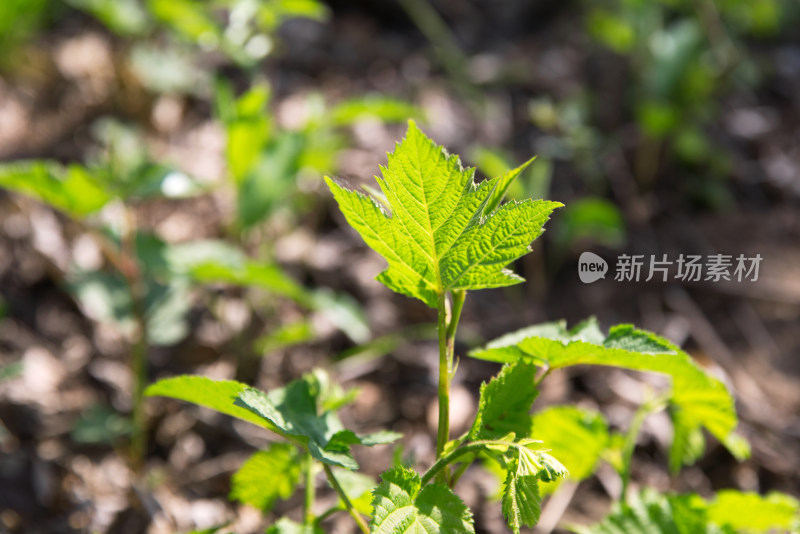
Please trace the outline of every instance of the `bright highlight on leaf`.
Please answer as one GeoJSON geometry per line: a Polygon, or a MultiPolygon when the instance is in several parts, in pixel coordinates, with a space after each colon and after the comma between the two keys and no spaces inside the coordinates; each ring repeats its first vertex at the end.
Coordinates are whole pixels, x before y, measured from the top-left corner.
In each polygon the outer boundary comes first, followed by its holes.
{"type": "MultiPolygon", "coordinates": [[[[551,370],[576,365],[601,365],[666,374],[672,378],[672,393],[669,401],[672,418],[679,436],[705,428],[738,456],[745,452],[732,433],[737,423],[733,398],[723,384],[700,369],[689,356],[667,340],[651,333],[636,329],[630,325],[618,325],[611,328],[607,336],[603,335],[595,319],[590,319],[568,331],[564,322],[547,323],[526,328],[494,340],[484,348],[473,351],[470,355],[479,359],[500,362],[526,361],[551,370]]],[[[673,470],[679,468],[682,460],[686,459],[685,440],[676,440],[670,455],[670,463],[673,470]]]]}
{"type": "Polygon", "coordinates": [[[421,488],[420,478],[416,472],[400,467],[395,467],[381,475],[382,483],[374,490],[373,504],[374,512],[369,531],[374,534],[463,534],[474,533],[472,516],[466,505],[444,484],[429,484],[421,488]]]}
{"type": "Polygon", "coordinates": [[[378,182],[391,213],[386,212],[380,201],[359,192],[347,190],[330,178],[326,180],[347,220],[370,246],[387,260],[389,266],[377,279],[392,290],[421,300],[431,307],[437,307],[438,297],[450,291],[501,287],[515,284],[524,280],[505,268],[509,263],[530,252],[530,245],[540,234],[550,214],[560,203],[541,200],[512,201],[498,207],[502,192],[527,163],[506,175],[475,184],[474,169],[464,169],[457,156],[449,154],[420,131],[414,122],[410,121],[406,137],[389,156],[387,165],[381,168],[383,176],[378,182]]]}

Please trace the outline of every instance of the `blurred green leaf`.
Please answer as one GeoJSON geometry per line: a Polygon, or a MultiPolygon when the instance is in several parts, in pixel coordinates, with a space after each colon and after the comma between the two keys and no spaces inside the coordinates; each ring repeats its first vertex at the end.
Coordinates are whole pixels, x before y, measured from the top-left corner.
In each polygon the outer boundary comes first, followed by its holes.
{"type": "Polygon", "coordinates": [[[712,151],[711,145],[708,139],[701,130],[695,127],[685,127],[678,131],[674,141],[674,149],[677,156],[686,163],[698,164],[706,160],[712,151]]]}
{"type": "Polygon", "coordinates": [[[145,33],[150,28],[150,21],[146,12],[138,0],[65,0],[71,5],[90,14],[96,18],[112,31],[121,35],[139,36],[145,33]]]}
{"type": "Polygon", "coordinates": [[[304,525],[297,523],[286,517],[280,519],[273,525],[266,530],[265,534],[324,534],[320,528],[312,525],[304,525]]]}
{"type": "Polygon", "coordinates": [[[212,49],[218,47],[222,38],[221,29],[205,10],[206,3],[194,0],[147,0],[148,9],[155,18],[169,27],[174,31],[189,40],[193,41],[202,47],[212,49]]]}
{"type": "Polygon", "coordinates": [[[366,342],[371,336],[371,331],[364,310],[355,299],[344,293],[336,293],[321,287],[311,294],[311,300],[313,308],[322,313],[324,317],[356,343],[360,344],[366,342]]]}
{"type": "Polygon", "coordinates": [[[95,404],[82,413],[74,424],[71,433],[72,441],[83,444],[112,444],[121,438],[131,434],[133,427],[132,420],[120,414],[108,406],[100,404],[95,404]]]}
{"type": "Polygon", "coordinates": [[[49,0],[3,0],[0,4],[0,48],[4,53],[0,58],[0,65],[12,67],[16,59],[22,55],[13,53],[15,47],[21,44],[43,25],[56,6],[49,0]]]}
{"type": "Polygon", "coordinates": [[[175,46],[163,46],[148,42],[140,42],[133,45],[129,58],[132,71],[145,88],[156,93],[202,95],[210,84],[210,80],[208,74],[194,63],[195,56],[188,50],[175,46]]]}
{"type": "Polygon", "coordinates": [[[588,26],[590,34],[596,39],[611,49],[618,53],[622,54],[630,52],[636,43],[636,34],[634,28],[622,17],[603,10],[595,10],[588,16],[588,26]]]}
{"type": "Polygon", "coordinates": [[[305,320],[300,320],[285,325],[281,325],[265,335],[256,340],[255,345],[257,352],[266,355],[274,351],[307,342],[313,339],[316,334],[311,324],[305,320]]]}
{"type": "Polygon", "coordinates": [[[571,202],[565,207],[557,224],[554,229],[558,241],[568,248],[572,248],[577,245],[586,246],[585,241],[602,245],[611,248],[621,248],[625,243],[627,238],[625,221],[619,209],[612,203],[604,199],[598,198],[585,197],[571,202]]]}
{"type": "Polygon", "coordinates": [[[733,490],[722,490],[708,503],[708,517],[710,522],[731,527],[738,532],[754,533],[783,531],[795,533],[800,525],[800,502],[795,498],[789,495],[777,492],[771,492],[763,496],[750,492],[741,492],[733,490]]]}
{"type": "Polygon", "coordinates": [[[306,306],[312,306],[312,300],[306,290],[286,274],[279,266],[250,259],[239,249],[223,241],[217,240],[204,240],[170,246],[165,252],[166,260],[174,272],[187,274],[198,282],[218,282],[236,285],[262,288],[272,293],[288,297],[306,306]]]}
{"type": "Polygon", "coordinates": [[[644,131],[653,138],[659,139],[670,133],[679,125],[680,119],[680,112],[670,104],[651,100],[641,102],[636,110],[637,120],[644,131]]]}
{"type": "Polygon", "coordinates": [[[154,345],[165,346],[174,344],[185,338],[189,330],[187,319],[187,313],[191,309],[192,303],[188,282],[179,278],[171,279],[169,285],[153,285],[146,298],[147,338],[148,342],[154,345]]]}
{"type": "Polygon", "coordinates": [[[217,98],[217,108],[225,125],[227,138],[227,161],[229,170],[235,183],[241,185],[251,171],[264,150],[271,135],[270,130],[270,122],[267,108],[270,98],[270,87],[265,84],[257,84],[252,87],[238,99],[233,98],[231,87],[225,83],[218,83],[216,92],[217,98]]]}
{"type": "Polygon", "coordinates": [[[299,158],[304,146],[303,136],[295,133],[285,133],[275,138],[260,154],[255,166],[249,169],[240,184],[237,193],[237,216],[239,223],[244,229],[251,228],[265,219],[278,206],[285,202],[288,196],[296,190],[296,182],[299,169],[299,158]]]}
{"type": "Polygon", "coordinates": [[[336,126],[350,125],[363,118],[374,118],[384,122],[404,122],[410,119],[422,117],[422,110],[412,104],[396,99],[380,96],[366,96],[345,101],[332,107],[329,112],[330,122],[336,126]]]}
{"type": "Polygon", "coordinates": [[[111,198],[110,194],[98,180],[84,168],[77,165],[63,166],[57,163],[46,161],[19,161],[14,163],[0,164],[0,186],[34,198],[79,219],[95,212],[102,208],[111,198]]]}
{"type": "MultiPolygon", "coordinates": [[[[609,442],[609,433],[608,426],[602,414],[573,406],[551,406],[535,413],[532,417],[532,437],[542,441],[542,447],[549,450],[569,471],[568,478],[579,481],[592,475],[609,442]]],[[[555,490],[556,482],[542,485],[543,493],[550,493],[555,490]]]]}
{"type": "Polygon", "coordinates": [[[278,499],[287,499],[292,496],[300,479],[301,469],[301,459],[297,449],[294,445],[283,443],[271,443],[267,448],[253,454],[232,477],[230,498],[239,502],[250,505],[264,512],[270,511],[278,499]]]}
{"type": "Polygon", "coordinates": [[[300,17],[315,20],[324,20],[328,14],[328,9],[323,3],[316,0],[275,0],[268,2],[260,1],[257,16],[259,26],[264,29],[275,29],[280,23],[289,18],[295,18],[300,17]]]}

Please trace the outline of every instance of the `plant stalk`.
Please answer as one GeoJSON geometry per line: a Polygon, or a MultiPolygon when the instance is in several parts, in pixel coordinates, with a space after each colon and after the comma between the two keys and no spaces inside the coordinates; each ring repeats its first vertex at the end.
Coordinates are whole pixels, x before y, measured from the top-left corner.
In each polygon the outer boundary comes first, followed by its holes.
{"type": "Polygon", "coordinates": [[[448,356],[448,323],[447,298],[446,294],[442,294],[439,298],[438,303],[438,325],[439,359],[438,396],[438,426],[436,455],[437,459],[441,458],[449,438],[449,414],[450,370],[451,366],[448,356]]]}
{"type": "Polygon", "coordinates": [[[504,442],[493,440],[482,440],[464,444],[438,459],[434,464],[421,478],[421,483],[423,486],[436,476],[440,474],[449,464],[453,463],[460,457],[473,452],[478,452],[492,445],[514,448],[520,446],[514,443],[504,442]]]}
{"type": "MultiPolygon", "coordinates": [[[[452,307],[448,310],[448,302],[446,293],[440,296],[438,302],[438,324],[439,358],[438,399],[439,409],[439,415],[437,437],[437,459],[441,458],[449,439],[450,383],[452,379],[454,354],[455,338],[457,328],[465,298],[466,292],[462,290],[452,292],[452,307]]],[[[449,475],[448,471],[443,471],[439,478],[442,483],[448,483],[449,475]]]]}
{"type": "Polygon", "coordinates": [[[308,526],[313,525],[315,518],[313,512],[313,508],[315,496],[315,488],[314,481],[315,477],[314,468],[314,463],[310,455],[311,454],[306,454],[304,461],[305,465],[305,476],[306,474],[304,497],[304,525],[308,526]]]}
{"type": "Polygon", "coordinates": [[[327,464],[323,464],[324,471],[329,482],[333,488],[337,493],[344,503],[348,511],[364,534],[369,534],[369,528],[361,515],[354,507],[352,503],[335,477],[331,469],[327,464]]]}
{"type": "Polygon", "coordinates": [[[135,214],[131,208],[126,208],[126,225],[125,232],[121,239],[120,262],[121,273],[125,279],[131,301],[131,309],[136,325],[136,338],[131,349],[131,358],[130,363],[134,381],[132,395],[132,413],[131,462],[135,470],[141,468],[147,451],[146,414],[144,410],[144,390],[146,386],[148,341],[147,322],[145,307],[145,289],[140,265],[139,265],[136,239],[137,235],[137,224],[135,214]]]}

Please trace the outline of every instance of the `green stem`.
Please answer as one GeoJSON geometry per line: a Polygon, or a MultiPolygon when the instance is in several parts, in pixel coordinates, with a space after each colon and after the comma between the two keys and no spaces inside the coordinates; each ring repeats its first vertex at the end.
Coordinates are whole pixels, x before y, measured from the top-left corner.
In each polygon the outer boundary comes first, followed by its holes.
{"type": "MultiPolygon", "coordinates": [[[[446,446],[449,440],[450,383],[454,374],[453,365],[454,358],[455,338],[458,324],[466,295],[465,291],[461,290],[452,292],[452,308],[448,310],[447,294],[440,295],[438,302],[438,329],[439,351],[439,371],[438,392],[439,414],[437,438],[437,459],[442,457],[446,446]]],[[[448,483],[449,473],[445,471],[440,474],[440,482],[448,483]]]]}
{"type": "Polygon", "coordinates": [[[438,459],[434,464],[421,478],[421,484],[425,485],[434,477],[438,475],[450,464],[454,463],[457,459],[466,454],[483,450],[492,445],[513,448],[518,448],[519,444],[493,440],[481,440],[464,444],[438,459]]]}
{"type": "Polygon", "coordinates": [[[323,464],[324,471],[329,482],[333,488],[337,493],[344,503],[348,511],[364,534],[369,534],[369,528],[360,513],[356,510],[331,470],[327,464],[323,464]]]}
{"type": "Polygon", "coordinates": [[[452,311],[447,330],[447,351],[451,366],[454,359],[455,349],[455,340],[456,332],[465,300],[466,296],[466,290],[457,290],[452,292],[452,311]]]}
{"type": "Polygon", "coordinates": [[[310,454],[306,454],[304,462],[305,464],[305,472],[306,478],[305,482],[304,503],[304,525],[308,526],[313,524],[315,519],[313,512],[313,508],[315,496],[315,487],[314,482],[315,476],[314,467],[314,463],[310,454]]]}
{"type": "Polygon", "coordinates": [[[436,456],[438,460],[442,455],[449,438],[449,397],[450,375],[450,362],[448,359],[448,340],[447,299],[446,294],[441,294],[438,300],[438,326],[439,360],[438,395],[439,411],[436,456]]]}
{"type": "Polygon", "coordinates": [[[132,414],[131,463],[135,470],[141,468],[147,451],[146,416],[144,409],[144,390],[146,386],[147,370],[147,355],[148,343],[147,320],[144,303],[145,297],[145,289],[138,257],[136,240],[137,232],[137,224],[135,214],[129,207],[126,211],[126,228],[121,240],[121,247],[119,253],[119,267],[126,283],[131,301],[131,310],[137,327],[136,338],[131,349],[131,358],[130,363],[134,381],[132,396],[132,414]]]}

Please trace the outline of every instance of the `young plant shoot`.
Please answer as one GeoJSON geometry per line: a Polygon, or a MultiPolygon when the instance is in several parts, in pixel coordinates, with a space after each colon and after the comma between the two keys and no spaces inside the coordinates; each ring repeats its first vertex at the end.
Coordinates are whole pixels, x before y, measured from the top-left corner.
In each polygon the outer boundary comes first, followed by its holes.
{"type": "Polygon", "coordinates": [[[469,465],[479,459],[502,480],[502,512],[514,534],[540,521],[542,496],[554,492],[565,477],[577,481],[590,477],[602,459],[618,470],[623,489],[618,506],[606,520],[580,532],[613,532],[617,523],[626,525],[626,532],[725,532],[755,528],[757,513],[732,514],[727,504],[738,500],[775,518],[765,528],[781,528],[797,519],[797,502],[786,496],[760,496],[735,492],[708,502],[695,495],[661,496],[647,492],[628,495],[631,455],[643,417],[666,408],[674,425],[674,438],[669,457],[672,472],[698,459],[704,448],[703,428],[741,459],[748,453],[745,441],[733,434],[737,421],[732,396],[720,381],[705,373],[691,358],[667,340],[627,325],[617,325],[605,335],[594,318],[569,329],[561,322],[533,326],[508,334],[469,354],[473,357],[504,364],[496,376],[481,387],[479,405],[470,431],[451,440],[449,421],[450,384],[455,372],[454,351],[457,326],[468,291],[509,286],[524,281],[507,267],[528,252],[559,203],[544,200],[502,201],[508,186],[530,162],[495,178],[476,183],[473,169],[463,169],[457,156],[448,154],[410,121],[407,134],[390,155],[378,181],[381,190],[371,195],[345,188],[332,178],[325,179],[347,221],[389,265],[377,279],[395,292],[418,299],[438,312],[438,394],[439,412],[435,462],[424,472],[398,465],[383,473],[379,484],[352,471],[359,467],[349,449],[354,445],[371,446],[393,442],[401,435],[385,431],[362,436],[344,428],[336,412],[353,397],[333,386],[321,370],[268,393],[234,382],[217,382],[200,376],[164,379],[149,388],[146,394],[184,399],[248,421],[278,435],[284,440],[256,453],[234,477],[231,497],[266,510],[305,484],[305,511],[303,525],[282,517],[267,532],[274,534],[321,532],[321,523],[335,511],[348,511],[364,534],[403,534],[413,532],[456,534],[476,532],[471,511],[453,490],[469,465]],[[626,435],[612,434],[603,415],[571,406],[555,406],[530,414],[541,381],[554,370],[575,365],[603,365],[667,375],[673,387],[645,404],[626,435]],[[341,503],[319,514],[314,510],[315,476],[321,468],[341,503]]]}

